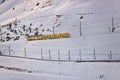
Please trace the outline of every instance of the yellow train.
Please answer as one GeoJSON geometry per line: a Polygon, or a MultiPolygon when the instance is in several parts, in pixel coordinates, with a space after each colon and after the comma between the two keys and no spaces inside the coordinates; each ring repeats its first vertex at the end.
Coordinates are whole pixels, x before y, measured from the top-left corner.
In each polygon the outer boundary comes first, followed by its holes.
{"type": "Polygon", "coordinates": [[[27,41],[40,40],[55,39],[64,38],[69,38],[70,37],[70,33],[66,32],[66,33],[52,34],[41,35],[35,36],[27,36],[27,41]]]}

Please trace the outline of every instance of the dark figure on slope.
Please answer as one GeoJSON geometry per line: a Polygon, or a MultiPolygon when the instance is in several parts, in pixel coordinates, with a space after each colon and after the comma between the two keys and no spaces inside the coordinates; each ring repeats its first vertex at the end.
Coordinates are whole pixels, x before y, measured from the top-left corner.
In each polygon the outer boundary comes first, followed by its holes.
{"type": "Polygon", "coordinates": [[[114,32],[116,28],[114,26],[112,29],[112,32],[114,32]]]}

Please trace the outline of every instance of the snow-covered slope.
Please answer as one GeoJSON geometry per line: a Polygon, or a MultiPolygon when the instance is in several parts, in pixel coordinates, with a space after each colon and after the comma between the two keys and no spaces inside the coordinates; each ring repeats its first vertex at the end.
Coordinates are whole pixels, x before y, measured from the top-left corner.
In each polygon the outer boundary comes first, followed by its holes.
{"type": "Polygon", "coordinates": [[[4,3],[5,1],[9,1],[7,0],[0,0],[0,4],[4,3]]]}
{"type": "MultiPolygon", "coordinates": [[[[57,62],[47,61],[49,62],[41,61],[36,61],[20,59],[2,57],[5,55],[21,57],[26,58],[26,57],[31,58],[43,59],[52,60],[65,60],[70,61],[75,60],[73,61],[84,60],[120,60],[120,36],[119,38],[120,32],[120,0],[108,0],[110,1],[102,0],[5,0],[5,2],[1,4],[1,1],[0,4],[0,52],[2,56],[0,58],[0,66],[6,66],[3,68],[11,67],[15,67],[24,68],[33,71],[37,71],[41,73],[41,75],[43,71],[48,78],[43,78],[43,80],[47,80],[50,76],[51,80],[56,79],[64,80],[68,79],[73,80],[80,80],[81,77],[86,80],[95,80],[103,80],[101,79],[110,80],[114,79],[119,80],[119,63],[90,63],[62,62],[64,63],[57,62]],[[39,35],[53,34],[62,33],[66,33],[70,33],[70,37],[68,38],[53,39],[43,40],[27,41],[26,37],[28,36],[39,35]],[[58,74],[58,77],[51,75],[46,75],[51,73],[58,74]],[[85,77],[86,72],[90,72],[85,77]],[[66,78],[63,76],[68,75],[66,78]],[[62,71],[62,77],[60,75],[62,71]]],[[[21,79],[23,80],[29,77],[29,74],[21,73],[21,79]]],[[[4,70],[4,74],[3,72],[0,76],[3,80],[5,78],[1,76],[10,72],[4,70]]],[[[19,74],[19,73],[12,72],[11,79],[13,79],[13,76],[19,74]]],[[[8,80],[9,76],[5,79],[8,80]]],[[[0,72],[3,71],[1,68],[0,72]]],[[[38,80],[40,75],[38,75],[38,80]]],[[[34,79],[32,77],[30,80],[34,79]]],[[[35,74],[32,75],[36,76],[35,74]]]]}
{"type": "Polygon", "coordinates": [[[0,64],[1,62],[0,68],[1,66],[1,65],[6,67],[5,69],[1,68],[0,69],[0,79],[3,80],[35,80],[54,80],[52,79],[57,80],[89,80],[119,80],[120,78],[119,73],[120,75],[120,63],[113,63],[115,62],[109,63],[103,62],[97,63],[93,62],[91,63],[87,62],[83,63],[67,62],[55,62],[49,61],[51,62],[42,61],[30,60],[20,59],[12,58],[0,57],[0,64]],[[23,69],[23,72],[22,70],[20,71],[19,69],[23,69]],[[6,61],[8,62],[3,62],[3,60],[6,61]],[[10,70],[13,68],[14,70],[10,70]],[[16,68],[18,69],[15,70],[15,68],[16,68]],[[8,67],[10,68],[7,68],[8,67]],[[28,71],[30,72],[27,72],[28,71]]]}
{"type": "MultiPolygon", "coordinates": [[[[115,38],[115,40],[109,40],[109,39],[104,42],[104,40],[106,40],[106,36],[111,37],[115,37],[113,36],[119,35],[120,30],[119,26],[120,16],[119,18],[120,13],[119,0],[112,0],[108,1],[102,0],[101,1],[95,0],[87,1],[89,0],[29,0],[31,1],[25,0],[10,0],[5,3],[1,5],[0,6],[0,20],[1,26],[5,26],[2,29],[2,38],[4,42],[14,42],[14,41],[17,37],[21,38],[18,40],[20,41],[24,39],[26,40],[25,35],[34,35],[36,31],[34,30],[38,28],[38,34],[53,34],[53,26],[55,26],[55,33],[70,32],[71,36],[68,40],[69,43],[64,44],[65,41],[66,43],[66,39],[56,41],[58,46],[52,47],[48,47],[44,45],[52,44],[55,42],[51,43],[48,39],[47,44],[43,40],[44,47],[39,46],[39,48],[61,48],[63,47],[58,45],[71,45],[68,48],[94,48],[92,47],[98,45],[106,47],[111,46],[113,49],[113,45],[117,44],[118,46],[119,42],[119,38],[115,38]],[[81,32],[81,37],[80,34],[80,21],[81,23],[81,27],[82,31],[81,32]],[[10,22],[11,23],[12,31],[9,30],[10,26],[10,22]],[[10,40],[7,40],[6,37],[10,36],[10,40]],[[112,33],[113,27],[115,27],[114,31],[112,33]],[[24,25],[26,29],[22,29],[24,25]],[[31,27],[32,31],[30,32],[29,30],[31,27]],[[98,42],[99,40],[103,41],[99,43],[98,42]],[[92,38],[94,38],[94,41],[92,41],[92,38]],[[59,15],[60,17],[56,16],[59,15]]],[[[37,42],[41,42],[43,41],[39,41],[37,42]]],[[[33,43],[36,42],[35,40],[33,43]]]]}

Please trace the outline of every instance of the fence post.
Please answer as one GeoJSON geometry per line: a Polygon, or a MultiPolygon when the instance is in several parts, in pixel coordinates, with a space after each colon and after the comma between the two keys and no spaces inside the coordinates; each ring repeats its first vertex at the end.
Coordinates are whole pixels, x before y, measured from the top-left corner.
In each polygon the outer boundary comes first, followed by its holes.
{"type": "Polygon", "coordinates": [[[112,59],[112,51],[110,49],[110,59],[112,59]]]}
{"type": "Polygon", "coordinates": [[[51,60],[51,56],[50,49],[49,50],[49,60],[51,60]]]}
{"type": "Polygon", "coordinates": [[[110,58],[109,53],[108,55],[108,61],[110,58]]]}
{"type": "Polygon", "coordinates": [[[81,57],[81,50],[79,50],[79,52],[80,62],[82,60],[81,57]]]}
{"type": "Polygon", "coordinates": [[[60,50],[58,50],[58,59],[60,62],[60,50]]]}
{"type": "Polygon", "coordinates": [[[24,53],[26,58],[26,48],[24,48],[24,53]]]}
{"type": "Polygon", "coordinates": [[[43,59],[43,50],[41,48],[41,59],[43,59]]]}
{"type": "Polygon", "coordinates": [[[68,51],[69,61],[71,60],[70,54],[70,50],[68,51]]]}
{"type": "Polygon", "coordinates": [[[96,60],[96,55],[95,46],[94,49],[94,60],[96,60]]]}
{"type": "Polygon", "coordinates": [[[11,53],[10,46],[8,46],[9,52],[9,56],[11,56],[11,53]]]}

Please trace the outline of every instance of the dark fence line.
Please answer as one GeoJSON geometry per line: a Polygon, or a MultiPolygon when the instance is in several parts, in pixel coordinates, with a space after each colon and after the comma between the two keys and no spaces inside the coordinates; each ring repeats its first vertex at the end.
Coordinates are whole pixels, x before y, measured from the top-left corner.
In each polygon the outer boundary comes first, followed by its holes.
{"type": "Polygon", "coordinates": [[[82,50],[80,49],[77,54],[76,56],[76,53],[72,53],[71,49],[70,51],[69,49],[67,53],[66,52],[62,54],[61,51],[62,50],[56,50],[58,51],[54,54],[52,51],[52,50],[49,49],[47,53],[44,52],[42,48],[39,53],[40,54],[36,53],[38,54],[34,54],[37,52],[34,52],[31,54],[28,52],[26,48],[24,48],[23,52],[17,52],[17,51],[13,53],[14,49],[13,51],[9,45],[7,50],[6,48],[6,53],[5,51],[4,53],[5,50],[0,50],[0,54],[1,56],[12,57],[20,58],[33,59],[37,60],[52,61],[57,61],[72,62],[105,62],[114,61],[112,62],[116,61],[116,62],[120,61],[120,54],[118,53],[119,54],[112,53],[111,49],[108,54],[101,52],[101,55],[99,52],[99,54],[94,50],[93,49],[93,53],[85,54],[81,52],[82,50]]]}
{"type": "Polygon", "coordinates": [[[120,62],[120,60],[69,60],[71,61],[67,60],[52,60],[46,59],[34,58],[26,57],[18,56],[14,56],[4,55],[0,55],[4,57],[8,57],[17,58],[24,59],[37,60],[46,61],[50,61],[63,62],[120,62]]]}

